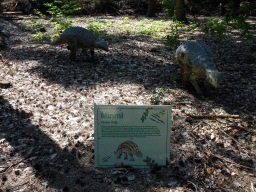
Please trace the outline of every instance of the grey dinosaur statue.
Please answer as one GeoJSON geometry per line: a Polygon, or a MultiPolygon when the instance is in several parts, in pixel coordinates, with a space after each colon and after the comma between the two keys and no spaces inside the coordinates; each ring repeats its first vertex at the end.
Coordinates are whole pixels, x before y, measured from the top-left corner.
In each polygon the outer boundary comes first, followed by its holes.
{"type": "Polygon", "coordinates": [[[0,35],[2,39],[2,45],[5,46],[6,44],[6,38],[9,38],[10,37],[10,33],[9,32],[5,30],[4,25],[3,27],[0,23],[0,35]]]}
{"type": "Polygon", "coordinates": [[[74,60],[75,58],[76,53],[79,48],[81,48],[83,52],[87,57],[88,55],[87,50],[90,49],[91,57],[92,61],[94,58],[94,49],[97,48],[107,51],[108,51],[108,46],[105,42],[100,40],[92,33],[88,30],[84,28],[80,27],[70,27],[64,31],[56,41],[52,42],[34,42],[30,44],[46,44],[55,45],[68,44],[68,48],[71,52],[70,58],[74,60]]]}
{"type": "MultiPolygon", "coordinates": [[[[221,74],[216,68],[216,66],[214,62],[213,54],[211,48],[207,45],[200,41],[187,41],[182,44],[177,48],[175,56],[177,62],[180,67],[181,71],[181,79],[183,83],[185,85],[187,72],[191,72],[190,79],[190,81],[195,88],[198,94],[202,94],[201,90],[200,89],[196,80],[199,76],[205,77],[208,83],[209,83],[216,88],[220,83],[221,78],[221,74]]],[[[173,54],[167,51],[155,49],[152,49],[152,51],[156,51],[165,53],[169,55],[174,56],[173,54]]]]}

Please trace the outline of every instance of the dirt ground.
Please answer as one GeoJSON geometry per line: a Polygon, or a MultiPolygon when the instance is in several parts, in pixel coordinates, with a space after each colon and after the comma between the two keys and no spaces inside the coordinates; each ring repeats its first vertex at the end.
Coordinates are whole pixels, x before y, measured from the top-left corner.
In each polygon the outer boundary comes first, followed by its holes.
{"type": "MultiPolygon", "coordinates": [[[[247,41],[241,37],[239,30],[228,31],[226,40],[215,41],[212,35],[198,31],[180,30],[180,41],[201,40],[212,47],[218,70],[222,72],[223,76],[222,81],[218,88],[211,87],[208,94],[198,97],[193,86],[189,82],[184,86],[179,79],[173,78],[179,73],[179,67],[173,63],[170,57],[161,53],[150,52],[151,48],[156,47],[166,50],[171,50],[165,44],[166,39],[155,37],[132,34],[123,39],[106,39],[110,51],[95,50],[95,62],[89,62],[78,52],[76,62],[69,59],[69,51],[65,45],[58,46],[42,45],[31,45],[29,36],[33,31],[21,28],[25,21],[21,20],[8,21],[1,20],[2,25],[10,32],[11,36],[7,42],[7,47],[0,50],[0,80],[6,80],[12,83],[11,87],[0,88],[0,191],[75,191],[133,192],[150,191],[241,191],[256,192],[256,39],[247,41]],[[159,104],[172,106],[173,122],[171,129],[171,135],[170,164],[164,167],[157,167],[145,169],[135,169],[129,166],[119,166],[112,168],[94,168],[94,104],[127,105],[148,105],[156,87],[162,87],[167,91],[159,104]]],[[[121,22],[124,17],[96,16],[94,17],[73,18],[73,26],[85,26],[83,21],[76,21],[79,19],[95,21],[109,19],[121,22]]],[[[198,79],[199,86],[205,93],[204,79],[198,79]]],[[[107,31],[114,36],[118,29],[105,27],[107,31]]],[[[255,24],[255,18],[250,18],[250,22],[255,24]]]]}

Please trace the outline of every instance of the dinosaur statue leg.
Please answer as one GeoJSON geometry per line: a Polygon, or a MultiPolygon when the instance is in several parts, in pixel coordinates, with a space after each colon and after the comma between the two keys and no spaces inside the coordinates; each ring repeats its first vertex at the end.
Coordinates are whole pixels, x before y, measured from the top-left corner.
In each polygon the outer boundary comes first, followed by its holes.
{"type": "Polygon", "coordinates": [[[82,53],[88,58],[89,58],[89,56],[87,52],[87,49],[82,49],[82,53]]]}
{"type": "Polygon", "coordinates": [[[75,60],[76,50],[75,46],[71,45],[69,45],[68,48],[71,52],[70,57],[70,59],[75,60]]]}
{"type": "Polygon", "coordinates": [[[183,68],[181,68],[181,80],[183,84],[186,84],[186,80],[187,70],[183,68]]]}
{"type": "Polygon", "coordinates": [[[94,61],[93,60],[89,55],[87,51],[87,49],[82,49],[82,53],[86,56],[86,61],[90,62],[94,61]]]}
{"type": "Polygon", "coordinates": [[[94,49],[92,48],[90,48],[90,52],[92,60],[94,60],[94,49]]]}
{"type": "Polygon", "coordinates": [[[75,56],[76,52],[72,52],[71,50],[70,59],[75,61],[75,56]]]}
{"type": "Polygon", "coordinates": [[[77,47],[77,43],[74,39],[74,42],[73,40],[71,44],[71,42],[68,43],[68,47],[67,48],[71,51],[70,58],[73,60],[75,60],[75,56],[78,49],[77,47]]]}
{"type": "Polygon", "coordinates": [[[197,92],[197,94],[202,95],[202,93],[200,89],[196,80],[198,76],[193,73],[190,75],[190,81],[191,83],[195,88],[197,92]]]}
{"type": "Polygon", "coordinates": [[[186,65],[185,65],[178,59],[177,58],[177,62],[180,67],[181,73],[181,80],[184,85],[186,82],[187,69],[186,65]]]}

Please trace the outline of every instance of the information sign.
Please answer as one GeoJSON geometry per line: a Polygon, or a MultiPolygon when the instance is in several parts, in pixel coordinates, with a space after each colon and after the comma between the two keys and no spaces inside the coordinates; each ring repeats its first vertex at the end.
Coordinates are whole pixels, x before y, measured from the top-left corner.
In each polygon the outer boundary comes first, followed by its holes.
{"type": "Polygon", "coordinates": [[[115,105],[94,105],[95,136],[95,151],[94,155],[95,167],[112,167],[116,165],[130,165],[134,167],[147,167],[147,163],[156,163],[161,166],[169,162],[170,154],[170,128],[172,119],[171,106],[155,105],[131,106],[115,105]]]}

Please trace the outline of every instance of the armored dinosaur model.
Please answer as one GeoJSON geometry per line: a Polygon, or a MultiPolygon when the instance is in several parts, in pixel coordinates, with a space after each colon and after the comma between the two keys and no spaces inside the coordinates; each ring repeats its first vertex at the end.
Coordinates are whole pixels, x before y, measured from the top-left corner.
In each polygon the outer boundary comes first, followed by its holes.
{"type": "Polygon", "coordinates": [[[0,23],[0,35],[2,39],[2,45],[5,46],[6,44],[5,43],[5,39],[10,37],[10,33],[9,32],[5,30],[4,25],[3,27],[0,23]]]}
{"type": "MultiPolygon", "coordinates": [[[[197,80],[196,82],[197,77],[201,76],[205,77],[208,83],[209,83],[216,88],[219,84],[221,79],[221,74],[216,68],[214,61],[213,54],[211,50],[210,46],[207,45],[200,41],[187,41],[182,44],[177,48],[175,56],[178,64],[180,66],[181,72],[181,79],[183,83],[184,84],[185,84],[187,72],[191,72],[190,79],[190,81],[195,88],[198,94],[202,94],[202,93],[198,85],[197,80]]],[[[152,51],[156,51],[165,53],[172,56],[173,58],[173,54],[169,52],[162,50],[152,49],[152,51]]]]}
{"type": "Polygon", "coordinates": [[[105,41],[100,41],[95,35],[88,30],[84,28],[80,27],[70,27],[64,31],[56,41],[52,42],[36,42],[31,44],[46,44],[55,45],[68,44],[68,45],[67,49],[71,51],[71,59],[75,60],[75,56],[78,49],[81,48],[83,52],[88,57],[87,50],[90,49],[91,57],[92,61],[94,58],[94,49],[97,48],[107,51],[108,51],[108,46],[105,41]]]}

